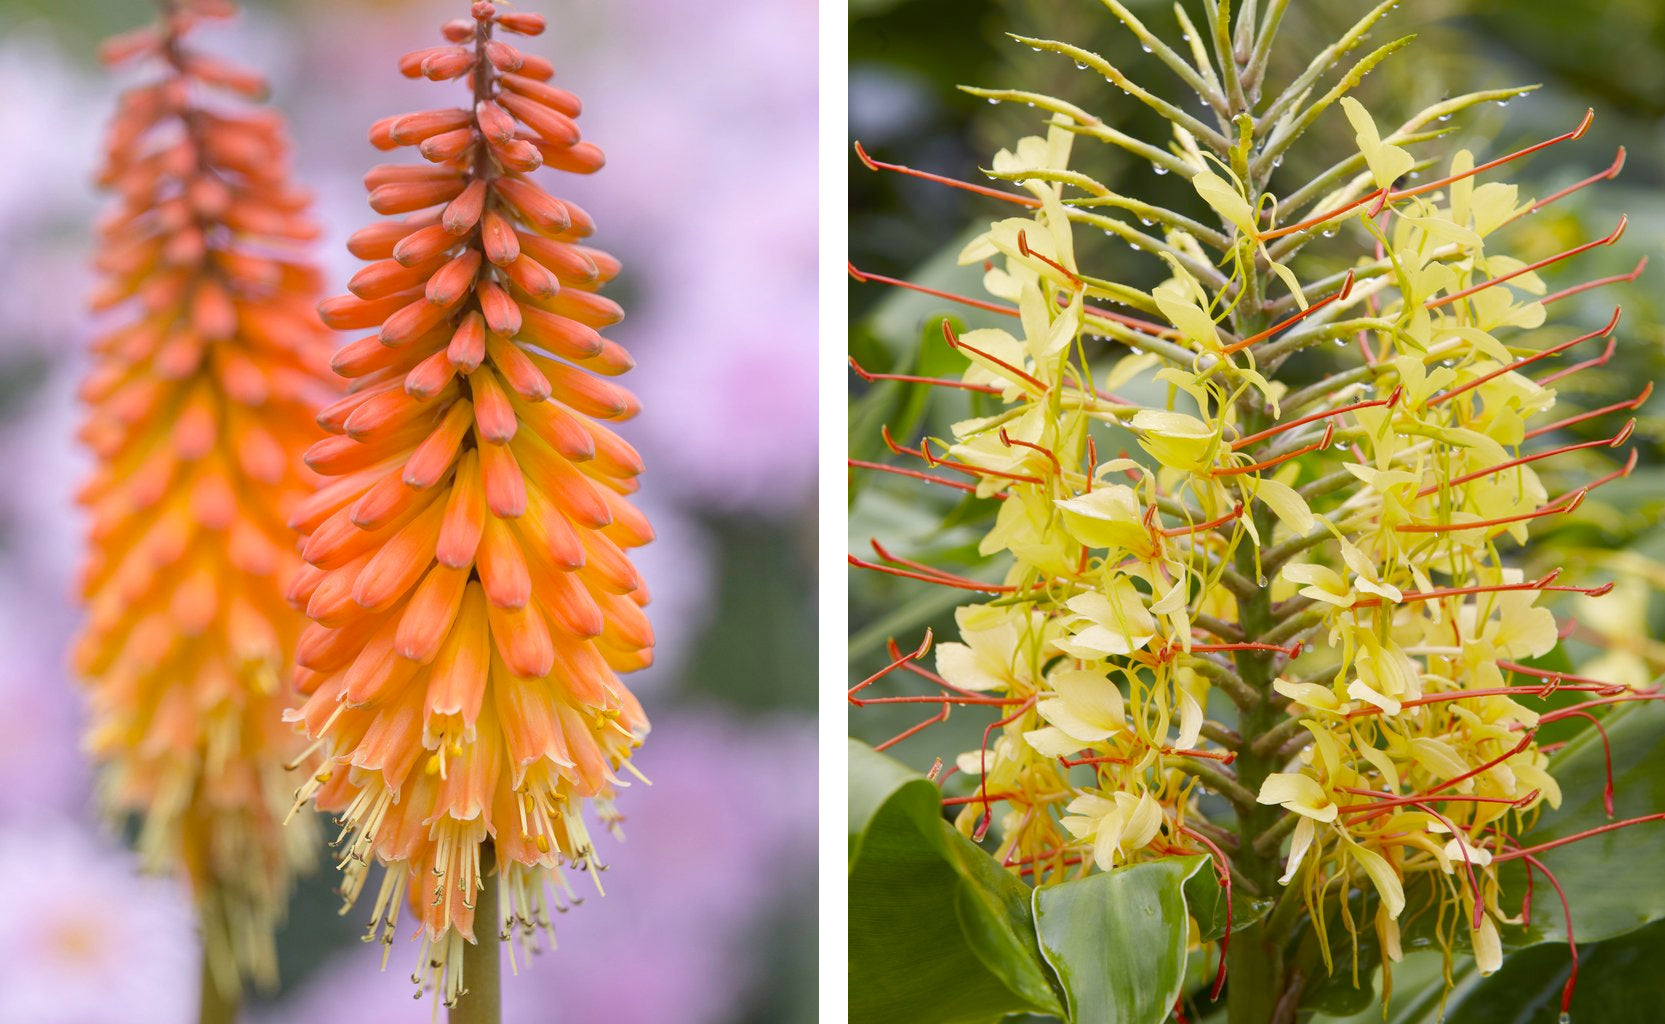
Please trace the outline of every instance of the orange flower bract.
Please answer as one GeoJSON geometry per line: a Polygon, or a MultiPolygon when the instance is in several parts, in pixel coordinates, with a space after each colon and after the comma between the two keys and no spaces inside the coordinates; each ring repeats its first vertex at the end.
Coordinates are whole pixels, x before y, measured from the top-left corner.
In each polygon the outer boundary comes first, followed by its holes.
{"type": "Polygon", "coordinates": [[[292,868],[309,856],[310,829],[281,827],[296,782],[283,767],[302,745],[280,718],[286,704],[281,679],[304,621],[284,601],[285,584],[298,566],[287,511],[314,486],[299,457],[318,433],[307,413],[329,395],[329,338],[313,309],[322,282],[295,247],[316,233],[304,217],[309,198],[288,182],[281,118],[248,105],[265,91],[258,76],[187,49],[183,38],[200,19],[231,14],[228,3],[173,3],[159,24],[107,43],[107,61],[149,58],[163,67],[161,76],[124,93],[110,129],[101,184],[119,199],[101,226],[95,311],[119,311],[126,319],[93,342],[94,364],[80,392],[88,410],[81,436],[98,465],[79,497],[88,514],[88,554],[81,584],[89,619],[72,656],[91,693],[90,751],[103,764],[102,793],[112,810],[141,816],[140,847],[151,868],[185,869],[201,909],[204,947],[219,988],[234,993],[240,973],[264,984],[275,981],[274,928],[283,915],[292,868]]]}
{"type": "Polygon", "coordinates": [[[603,424],[633,416],[637,401],[610,379],[633,366],[626,352],[599,333],[623,314],[596,290],[619,271],[616,260],[581,243],[594,229],[585,211],[544,191],[528,175],[541,167],[588,174],[603,163],[599,149],[578,139],[578,98],[549,84],[551,65],[493,36],[496,29],[536,35],[543,19],[476,2],[470,18],[445,25],[446,44],[406,54],[400,65],[407,77],[466,81],[469,104],[385,118],[370,130],[377,148],[416,147],[426,163],[374,166],[365,179],[372,209],[396,217],[353,235],[349,249],[370,263],[320,309],[330,327],[375,331],[341,349],[333,363],[352,390],[318,417],[331,436],[308,451],[306,463],[329,480],[296,514],[307,564],[290,591],[312,620],[299,647],[297,685],[307,701],[294,715],[327,753],[327,765],[302,792],[340,820],[344,895],[349,905],[361,893],[372,858],[386,865],[370,932],[390,944],[405,897],[422,923],[425,979],[450,1003],[462,992],[461,951],[475,937],[473,910],[486,843],[503,879],[503,931],[548,927],[545,891],[563,866],[594,872],[599,866],[581,813],[588,801],[612,825],[611,796],[648,722],[617,674],[648,665],[653,637],[642,609],[648,596],[625,552],[652,537],[647,521],[627,500],[642,466],[636,452],[603,424]]]}

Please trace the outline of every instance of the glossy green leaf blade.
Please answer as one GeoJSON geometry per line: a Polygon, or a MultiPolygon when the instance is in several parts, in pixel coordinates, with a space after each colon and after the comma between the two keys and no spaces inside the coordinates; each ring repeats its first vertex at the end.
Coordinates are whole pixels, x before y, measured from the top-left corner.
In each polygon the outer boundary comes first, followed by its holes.
{"type": "MultiPolygon", "coordinates": [[[[1580,1024],[1656,1024],[1665,1005],[1665,972],[1659,971],[1659,951],[1665,940],[1665,921],[1616,938],[1581,948],[1578,977],[1570,1010],[1571,1020],[1580,1024]]],[[[1457,990],[1448,1001],[1445,1024],[1525,1024],[1556,1021],[1571,963],[1566,947],[1543,945],[1508,956],[1500,970],[1488,978],[1475,978],[1457,990]]]]}
{"type": "Polygon", "coordinates": [[[1065,989],[1071,1024],[1158,1024],[1168,1018],[1181,991],[1186,964],[1187,914],[1184,886],[1195,873],[1209,870],[1207,857],[1193,856],[1135,865],[1036,890],[1034,900],[1036,925],[1043,954],[1065,989]]]}
{"type": "Polygon", "coordinates": [[[942,819],[937,786],[862,743],[850,742],[849,985],[851,1024],[986,1024],[1014,1011],[1062,1012],[1062,1006],[1035,941],[1026,886],[942,819]]]}

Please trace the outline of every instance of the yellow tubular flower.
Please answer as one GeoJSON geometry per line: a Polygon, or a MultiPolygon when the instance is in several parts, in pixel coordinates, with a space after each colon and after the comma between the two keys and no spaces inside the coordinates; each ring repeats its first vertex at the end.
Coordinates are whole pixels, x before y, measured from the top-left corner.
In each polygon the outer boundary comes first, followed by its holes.
{"type": "Polygon", "coordinates": [[[72,659],[91,692],[90,751],[102,765],[101,791],[110,809],[142,818],[138,844],[149,867],[188,874],[199,905],[205,951],[217,986],[230,999],[243,976],[268,987],[277,981],[273,932],[284,915],[292,872],[311,859],[311,823],[280,827],[295,784],[284,767],[301,746],[282,720],[282,680],[304,621],[284,602],[284,586],[299,564],[285,517],[313,483],[299,456],[317,435],[309,411],[328,396],[328,336],[313,310],[321,281],[296,244],[313,237],[305,195],[289,183],[281,118],[247,105],[265,93],[259,77],[188,48],[187,35],[200,20],[230,15],[229,4],[201,1],[175,3],[159,24],[107,43],[108,62],[147,58],[162,66],[160,77],[124,92],[110,132],[101,183],[121,198],[102,228],[97,266],[105,279],[94,308],[121,311],[128,319],[94,341],[95,364],[80,393],[89,408],[82,434],[98,465],[79,497],[89,516],[88,555],[81,586],[89,614],[72,659]]]}

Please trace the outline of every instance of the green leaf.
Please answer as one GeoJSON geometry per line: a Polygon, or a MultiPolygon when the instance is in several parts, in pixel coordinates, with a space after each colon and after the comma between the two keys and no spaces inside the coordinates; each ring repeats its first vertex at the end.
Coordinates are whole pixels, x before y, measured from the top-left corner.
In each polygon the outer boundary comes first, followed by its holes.
{"type": "MultiPolygon", "coordinates": [[[[1546,811],[1535,828],[1520,837],[1521,846],[1529,847],[1619,820],[1665,811],[1665,705],[1648,701],[1621,706],[1603,719],[1612,753],[1616,812],[1611,820],[1603,808],[1606,763],[1600,734],[1592,727],[1583,731],[1552,759],[1549,769],[1561,787],[1564,802],[1557,811],[1546,811]]],[[[1665,874],[1642,852],[1665,838],[1665,822],[1652,822],[1604,833],[1537,855],[1556,874],[1570,901],[1578,941],[1599,941],[1621,935],[1665,917],[1665,874]]],[[[1566,940],[1565,924],[1558,900],[1541,875],[1536,878],[1530,927],[1503,929],[1505,945],[1522,946],[1566,940]]],[[[1525,891],[1525,862],[1514,861],[1500,869],[1506,900],[1517,901],[1525,891]]]]}
{"type": "MultiPolygon", "coordinates": [[[[1665,974],[1658,970],[1660,944],[1665,942],[1665,922],[1656,922],[1646,928],[1580,949],[1577,982],[1570,1008],[1571,1020],[1607,1024],[1653,1024],[1660,1019],[1660,1007],[1665,1004],[1665,974]]],[[[1572,965],[1567,948],[1547,945],[1521,951],[1507,958],[1500,970],[1487,978],[1474,977],[1451,994],[1445,1024],[1513,1024],[1530,1021],[1554,1021],[1560,1010],[1562,991],[1572,965]]]]}
{"type": "Polygon", "coordinates": [[[849,1020],[854,1024],[988,1024],[1007,1013],[1025,1011],[1062,1014],[1062,1005],[1036,943],[1027,887],[942,819],[937,786],[856,740],[849,743],[850,796],[849,927],[849,1020]]]}
{"type": "Polygon", "coordinates": [[[1210,870],[1206,856],[1192,856],[1135,865],[1036,890],[1034,898],[1036,924],[1043,953],[1067,991],[1071,1024],[1158,1024],[1167,1019],[1181,993],[1186,965],[1187,934],[1185,884],[1193,875],[1210,870]]]}

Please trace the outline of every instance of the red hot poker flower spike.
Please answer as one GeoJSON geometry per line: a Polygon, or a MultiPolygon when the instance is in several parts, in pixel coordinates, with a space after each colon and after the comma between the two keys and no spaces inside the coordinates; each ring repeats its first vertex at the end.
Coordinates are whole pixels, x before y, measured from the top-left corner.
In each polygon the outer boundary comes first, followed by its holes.
{"type": "Polygon", "coordinates": [[[329,337],[313,310],[322,281],[296,245],[316,234],[305,215],[309,198],[290,182],[281,118],[244,104],[265,92],[259,77],[188,49],[185,38],[201,19],[231,15],[230,4],[179,0],[157,24],[111,41],[103,50],[107,62],[148,59],[161,66],[161,76],[124,92],[109,130],[100,184],[118,197],[101,227],[96,264],[103,280],[91,303],[123,318],[93,342],[94,364],[80,391],[88,410],[80,435],[98,464],[78,497],[88,516],[88,552],[80,586],[89,614],[71,660],[91,691],[90,751],[103,765],[102,793],[113,810],[142,817],[139,845],[150,867],[186,871],[199,904],[208,965],[221,992],[235,994],[243,976],[265,986],[277,981],[273,934],[287,901],[291,870],[310,857],[311,829],[280,827],[295,783],[285,770],[301,746],[283,722],[281,682],[304,622],[285,602],[283,590],[298,566],[287,511],[315,486],[299,457],[317,435],[308,413],[329,395],[329,337]]]}
{"type": "Polygon", "coordinates": [[[375,166],[365,178],[374,210],[401,218],[362,230],[349,246],[369,263],[351,282],[352,293],[323,303],[324,320],[337,329],[376,331],[343,349],[334,363],[352,392],[319,417],[332,436],[311,448],[307,464],[332,479],[296,515],[308,564],[292,593],[313,620],[301,643],[296,684],[307,701],[294,715],[327,751],[329,764],[301,794],[339,817],[345,900],[358,898],[372,858],[386,866],[370,932],[390,944],[403,897],[422,923],[424,978],[451,1005],[463,990],[462,950],[475,936],[474,908],[487,843],[503,880],[501,933],[548,928],[546,887],[566,887],[558,867],[597,872],[599,863],[580,811],[591,800],[611,826],[613,794],[649,723],[618,674],[648,665],[653,637],[642,609],[648,596],[624,551],[651,539],[649,525],[627,500],[642,466],[636,452],[605,425],[636,413],[636,398],[610,380],[633,365],[625,351],[599,333],[623,314],[596,290],[619,271],[616,260],[582,243],[594,228],[585,210],[549,194],[528,176],[541,165],[584,174],[601,167],[601,151],[578,137],[576,96],[548,84],[550,65],[494,36],[494,28],[533,34],[542,20],[476,2],[472,21],[447,25],[448,46],[409,54],[401,64],[408,75],[468,82],[468,105],[387,117],[369,133],[378,148],[416,147],[426,163],[375,166]]]}

